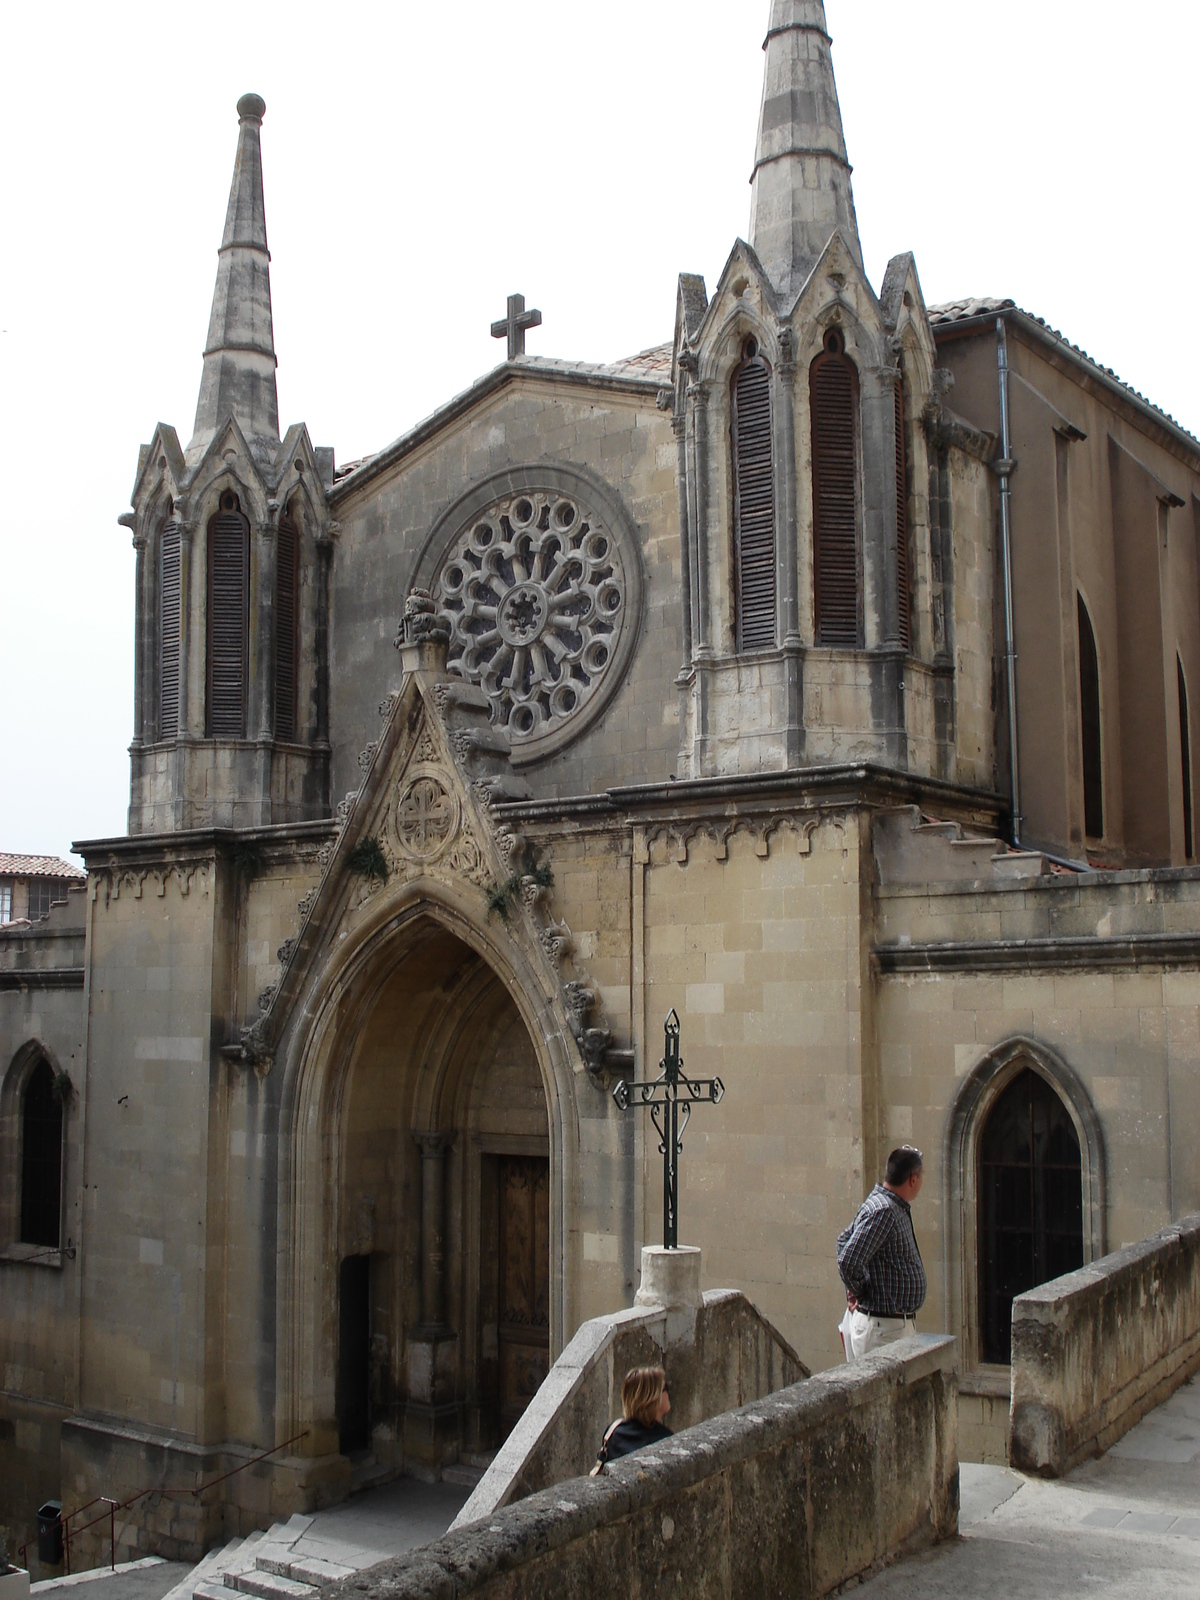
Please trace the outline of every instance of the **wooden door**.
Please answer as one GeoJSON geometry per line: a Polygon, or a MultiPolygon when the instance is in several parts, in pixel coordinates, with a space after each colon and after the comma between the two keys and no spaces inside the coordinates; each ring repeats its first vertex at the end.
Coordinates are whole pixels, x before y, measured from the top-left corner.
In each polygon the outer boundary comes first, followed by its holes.
{"type": "Polygon", "coordinates": [[[547,1373],[549,1352],[549,1161],[543,1157],[501,1157],[499,1174],[500,1224],[500,1264],[498,1344],[501,1427],[505,1436],[512,1429],[547,1373]]]}

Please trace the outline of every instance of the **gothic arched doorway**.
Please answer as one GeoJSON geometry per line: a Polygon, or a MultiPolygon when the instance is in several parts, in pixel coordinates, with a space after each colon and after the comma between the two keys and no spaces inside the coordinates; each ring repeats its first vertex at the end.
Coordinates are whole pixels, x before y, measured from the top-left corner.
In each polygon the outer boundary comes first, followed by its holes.
{"type": "Polygon", "coordinates": [[[1084,1260],[1082,1163],[1079,1139],[1068,1109],[1048,1081],[1029,1067],[1019,1072],[995,1100],[981,1129],[978,1146],[978,1244],[980,1355],[985,1362],[1008,1364],[1011,1351],[1011,1307],[1014,1296],[1081,1266],[1084,1260]]]}

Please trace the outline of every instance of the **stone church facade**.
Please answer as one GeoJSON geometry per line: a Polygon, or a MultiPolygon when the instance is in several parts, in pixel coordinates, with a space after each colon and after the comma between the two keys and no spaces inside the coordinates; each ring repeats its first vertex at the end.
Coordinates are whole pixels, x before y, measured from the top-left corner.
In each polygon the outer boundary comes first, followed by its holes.
{"type": "Polygon", "coordinates": [[[835,1361],[841,1300],[832,1244],[897,1141],[921,1146],[929,1175],[915,1215],[931,1289],[920,1325],[959,1336],[964,1390],[982,1406],[1004,1393],[1011,1294],[1200,1208],[1200,879],[1194,866],[1193,704],[1200,704],[1200,442],[1051,329],[1007,300],[926,307],[912,256],[897,255],[877,289],[865,278],[822,0],[772,0],[749,225],[715,285],[681,274],[672,342],[611,366],[530,357],[514,319],[508,360],[381,452],[348,466],[278,418],[257,96],[245,95],[194,432],[186,448],[166,423],[140,451],[128,527],[137,553],[136,692],[128,835],[81,845],[88,883],[35,927],[0,930],[0,1521],[15,1535],[38,1503],[194,1483],[275,1452],[202,1501],[147,1499],[130,1517],[144,1548],[187,1554],[261,1518],[338,1497],[370,1472],[424,1472],[495,1447],[580,1321],[632,1302],[642,1245],[661,1238],[661,1164],[653,1131],[613,1103],[617,1079],[656,1074],[666,1013],[679,1011],[685,1071],[725,1082],[724,1102],[696,1111],[682,1157],[681,1238],[703,1247],[706,1283],[745,1289],[815,1369],[835,1361]]]}

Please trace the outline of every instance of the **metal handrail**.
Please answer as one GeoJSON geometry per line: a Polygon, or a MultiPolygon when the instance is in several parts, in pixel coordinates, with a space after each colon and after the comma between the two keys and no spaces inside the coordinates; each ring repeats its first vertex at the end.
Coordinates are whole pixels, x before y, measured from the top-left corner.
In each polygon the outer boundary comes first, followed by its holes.
{"type": "MultiPolygon", "coordinates": [[[[45,1532],[59,1525],[63,1530],[66,1573],[70,1574],[71,1519],[82,1514],[98,1504],[105,1504],[109,1509],[73,1531],[76,1537],[103,1521],[106,1514],[110,1523],[110,1569],[115,1571],[115,1511],[129,1509],[141,1499],[154,1494],[169,1496],[190,1495],[194,1498],[252,1466],[287,1448],[308,1435],[309,1429],[304,1429],[279,1445],[251,1457],[234,1468],[202,1484],[189,1488],[173,1488],[153,1487],[141,1489],[123,1503],[102,1495],[67,1513],[61,1513],[45,1532]]],[[[27,1552],[31,1541],[27,1541],[19,1547],[22,1564],[27,1567],[27,1552]]]]}

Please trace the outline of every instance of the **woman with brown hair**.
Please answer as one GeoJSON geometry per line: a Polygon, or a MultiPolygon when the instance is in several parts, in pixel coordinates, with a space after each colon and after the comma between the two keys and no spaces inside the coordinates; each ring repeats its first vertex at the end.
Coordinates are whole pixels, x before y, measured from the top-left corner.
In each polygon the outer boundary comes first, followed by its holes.
{"type": "Polygon", "coordinates": [[[671,1406],[665,1371],[661,1365],[630,1369],[622,1385],[623,1418],[612,1424],[605,1434],[592,1475],[597,1475],[608,1462],[672,1436],[671,1430],[662,1423],[671,1406]]]}

